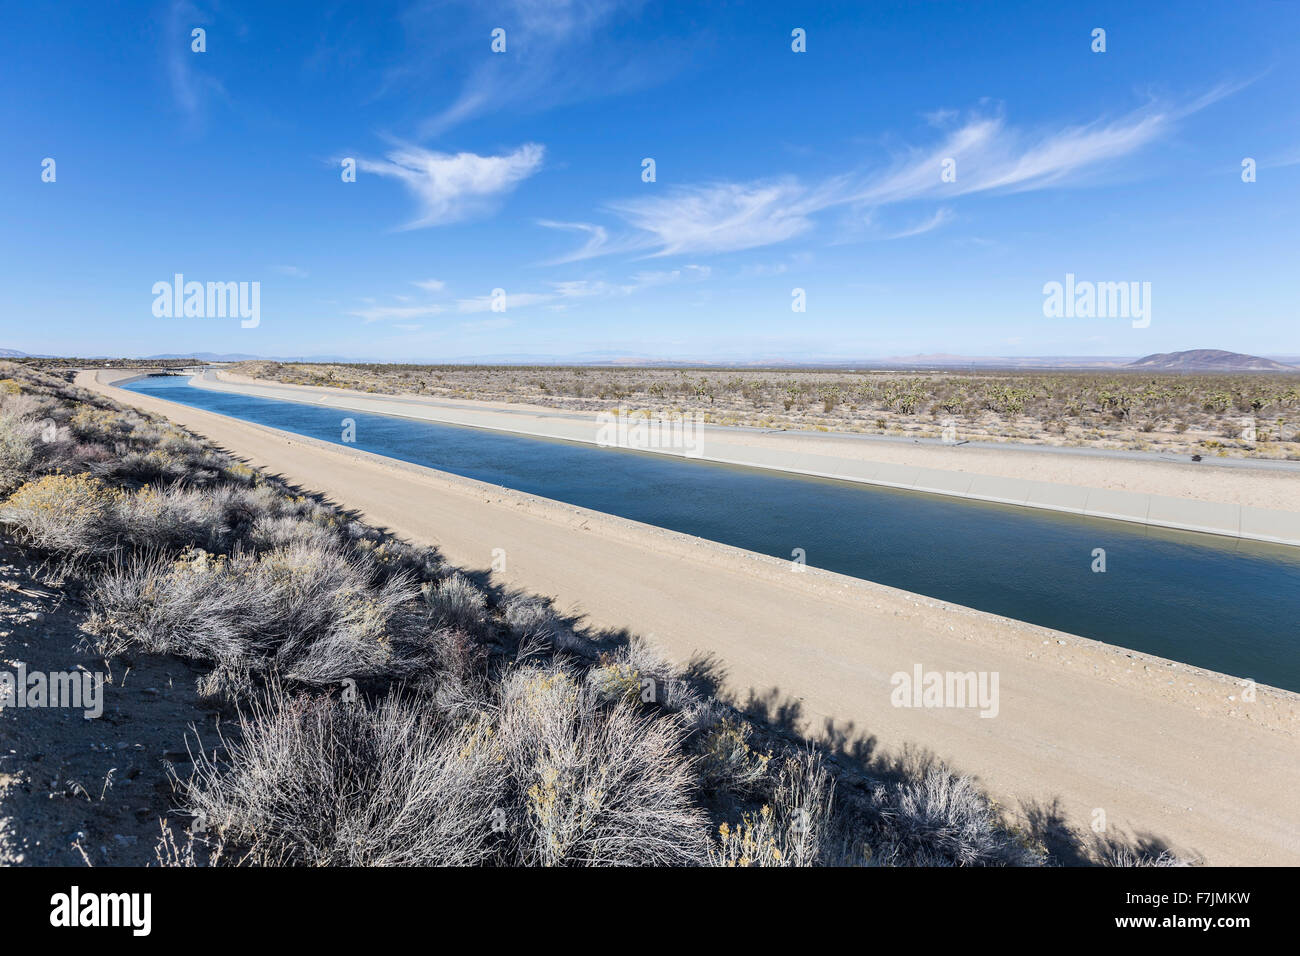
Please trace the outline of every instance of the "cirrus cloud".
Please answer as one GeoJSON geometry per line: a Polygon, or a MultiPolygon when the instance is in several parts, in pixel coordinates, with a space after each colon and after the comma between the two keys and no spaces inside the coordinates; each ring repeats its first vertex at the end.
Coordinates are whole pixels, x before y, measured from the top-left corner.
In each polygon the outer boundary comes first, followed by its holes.
{"type": "MultiPolygon", "coordinates": [[[[820,213],[842,206],[869,220],[873,211],[906,203],[948,203],[962,196],[1021,192],[1088,183],[1113,162],[1132,155],[1171,133],[1179,120],[1218,101],[1246,84],[1220,86],[1182,105],[1151,103],[1115,119],[1032,130],[1010,126],[1001,116],[975,116],[946,132],[937,144],[905,150],[876,170],[847,172],[810,183],[792,176],[739,182],[718,181],[672,188],[661,194],[609,202],[603,207],[623,221],[631,232],[613,242],[604,227],[590,223],[541,223],[547,226],[585,231],[591,237],[581,248],[555,261],[570,262],[618,252],[637,251],[650,256],[727,253],[776,244],[812,231],[820,213]],[[955,181],[941,179],[940,171],[950,159],[957,173],[955,181]]],[[[952,210],[944,207],[912,225],[868,238],[901,238],[937,229],[952,219],[952,210]]],[[[951,110],[934,119],[949,124],[951,110]]]]}
{"type": "Polygon", "coordinates": [[[402,147],[390,152],[384,160],[358,159],[358,166],[364,171],[400,180],[415,198],[419,208],[416,218],[402,228],[411,229],[447,224],[491,212],[500,197],[539,170],[545,157],[545,148],[540,144],[526,143],[512,152],[497,156],[488,156],[467,152],[452,154],[436,152],[413,146],[402,147]]]}

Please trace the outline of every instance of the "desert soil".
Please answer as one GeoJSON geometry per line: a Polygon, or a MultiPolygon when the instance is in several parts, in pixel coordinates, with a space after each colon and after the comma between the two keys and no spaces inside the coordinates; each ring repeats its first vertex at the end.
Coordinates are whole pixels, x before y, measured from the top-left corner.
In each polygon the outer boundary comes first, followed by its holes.
{"type": "Polygon", "coordinates": [[[196,680],[200,672],[179,659],[149,656],[116,660],[111,669],[83,645],[85,609],[73,588],[45,584],[32,557],[0,540],[0,669],[16,675],[20,661],[29,673],[64,673],[82,668],[104,676],[102,716],[87,720],[82,710],[57,707],[0,709],[0,865],[59,866],[137,866],[153,863],[164,818],[178,834],[188,820],[174,813],[169,765],[184,777],[191,767],[186,745],[198,729],[208,750],[216,742],[219,713],[196,695],[196,680]]]}

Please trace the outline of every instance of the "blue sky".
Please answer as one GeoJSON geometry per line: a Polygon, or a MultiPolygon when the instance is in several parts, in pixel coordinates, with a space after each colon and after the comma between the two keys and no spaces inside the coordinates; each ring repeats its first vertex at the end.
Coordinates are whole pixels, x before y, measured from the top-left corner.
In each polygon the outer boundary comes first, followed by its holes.
{"type": "Polygon", "coordinates": [[[1213,346],[1261,354],[1299,354],[1300,2],[1167,3],[860,3],[251,3],[207,2],[11,6],[0,39],[0,202],[6,225],[0,237],[0,348],[77,355],[207,351],[283,355],[339,354],[400,360],[603,352],[704,360],[855,359],[936,352],[976,355],[1124,355],[1213,346]],[[237,319],[155,317],[152,286],[180,272],[187,280],[261,283],[260,324],[244,329],[237,319]],[[1043,286],[1070,273],[1082,280],[1151,283],[1151,321],[1043,316],[1043,286]],[[343,159],[357,160],[357,182],[342,182],[343,159]],[[206,30],[206,52],[192,52],[192,29],[206,30]],[[793,29],[806,30],[806,53],[791,50],[793,29]],[[1244,158],[1256,160],[1256,182],[1241,181],[1244,158]],[[1106,30],[1106,52],[1092,52],[1094,28],[1106,30]],[[806,312],[791,311],[793,289],[805,290],[806,312]],[[491,51],[495,27],[505,29],[505,53],[491,51]],[[44,158],[55,159],[55,182],[41,181],[44,158]],[[505,290],[505,312],[490,309],[493,289],[505,290]],[[955,160],[956,181],[941,180],[943,159],[955,160]],[[655,159],[655,182],[643,182],[643,159],[655,159]]]}

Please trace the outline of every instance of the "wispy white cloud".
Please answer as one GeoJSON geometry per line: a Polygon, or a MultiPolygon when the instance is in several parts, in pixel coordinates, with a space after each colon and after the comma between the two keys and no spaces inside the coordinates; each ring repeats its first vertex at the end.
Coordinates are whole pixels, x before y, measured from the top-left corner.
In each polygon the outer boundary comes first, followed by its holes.
{"type": "MultiPolygon", "coordinates": [[[[549,282],[544,289],[463,297],[446,304],[440,303],[412,306],[383,306],[375,304],[373,299],[366,299],[367,307],[346,313],[367,322],[428,318],[450,312],[468,315],[491,312],[503,304],[507,312],[541,306],[559,311],[577,300],[629,296],[645,290],[682,281],[697,282],[708,279],[712,273],[711,267],[692,264],[675,269],[636,272],[620,283],[599,279],[580,279],[549,282]]],[[[439,287],[429,291],[441,291],[443,284],[432,279],[439,287]]]]}
{"type": "Polygon", "coordinates": [[[1296,165],[1300,165],[1300,145],[1289,151],[1261,161],[1257,164],[1262,168],[1282,168],[1296,165]]]}
{"type": "Polygon", "coordinates": [[[403,228],[411,229],[451,223],[489,212],[501,196],[538,171],[544,159],[545,149],[539,144],[527,143],[512,152],[498,156],[485,156],[467,152],[452,154],[435,152],[412,146],[401,147],[389,153],[385,160],[358,159],[358,167],[364,171],[397,179],[403,183],[415,198],[419,207],[417,217],[403,228]]]}
{"type": "Polygon", "coordinates": [[[738,273],[738,278],[745,279],[765,278],[783,274],[788,271],[788,264],[784,262],[775,262],[773,263],[755,263],[743,266],[738,273]]]}
{"type": "Polygon", "coordinates": [[[438,304],[429,304],[414,306],[372,306],[368,308],[347,312],[351,316],[361,318],[366,323],[396,319],[411,319],[432,317],[448,311],[445,306],[438,304]]]}
{"type": "Polygon", "coordinates": [[[943,127],[958,119],[960,115],[959,111],[955,109],[944,108],[940,108],[935,110],[926,112],[921,114],[929,125],[937,127],[943,127]]]}
{"type": "Polygon", "coordinates": [[[675,282],[683,278],[694,281],[700,281],[710,278],[713,272],[712,267],[695,264],[689,264],[677,269],[666,271],[641,271],[633,274],[631,283],[622,287],[630,293],[654,285],[660,285],[675,282]]]}
{"type": "MultiPolygon", "coordinates": [[[[457,26],[457,43],[481,43],[484,55],[464,78],[459,91],[449,105],[422,122],[417,132],[420,139],[438,136],[457,125],[492,111],[515,109],[542,109],[562,103],[615,94],[661,81],[669,71],[662,55],[656,62],[617,47],[608,34],[614,23],[637,12],[644,0],[512,0],[490,5],[471,0],[463,13],[450,18],[444,6],[419,5],[405,18],[407,29],[415,36],[446,37],[450,26],[457,26]],[[498,54],[489,53],[489,28],[502,27],[506,32],[506,52],[498,54]]],[[[422,64],[400,68],[406,75],[423,75],[422,64]]]]}
{"type": "MultiPolygon", "coordinates": [[[[1242,88],[1222,86],[1182,106],[1149,105],[1116,119],[1035,132],[1012,127],[1000,116],[976,116],[951,129],[935,146],[906,150],[885,167],[866,173],[846,173],[810,183],[791,177],[743,182],[719,182],[680,186],[655,195],[609,202],[605,207],[631,227],[631,235],[618,243],[609,243],[603,227],[581,224],[594,238],[559,261],[576,261],[619,251],[636,250],[651,256],[732,252],[776,244],[808,233],[816,224],[818,214],[837,207],[853,207],[860,222],[878,208],[913,202],[945,202],[972,194],[1021,192],[1084,183],[1112,162],[1134,154],[1170,133],[1178,120],[1242,88]],[[945,181],[940,174],[949,159],[956,173],[955,181],[945,181]]],[[[953,218],[950,208],[941,208],[911,227],[863,238],[900,238],[938,229],[953,218]]],[[[934,122],[949,123],[948,110],[933,115],[934,122]]]]}
{"type": "Polygon", "coordinates": [[[923,234],[937,229],[951,221],[954,217],[952,210],[946,207],[941,207],[925,220],[886,235],[875,238],[890,240],[899,239],[923,234]]]}
{"type": "MultiPolygon", "coordinates": [[[[510,311],[534,307],[563,308],[570,302],[586,298],[628,296],[646,289],[683,281],[701,281],[710,277],[712,268],[691,263],[678,269],[636,272],[622,282],[611,282],[600,279],[581,279],[550,282],[543,291],[532,290],[498,295],[490,294],[456,299],[452,302],[431,302],[419,305],[379,305],[372,296],[361,300],[366,307],[345,313],[366,323],[430,318],[448,313],[473,314],[491,312],[502,303],[510,311]]],[[[416,280],[410,283],[435,294],[446,289],[443,280],[416,280]]],[[[406,303],[409,297],[393,293],[392,298],[406,303]]],[[[407,328],[402,324],[394,322],[393,328],[407,328]]]]}
{"type": "Polygon", "coordinates": [[[924,198],[943,198],[991,191],[1018,192],[1042,189],[1077,181],[1111,162],[1136,153],[1170,133],[1178,121],[1243,88],[1244,84],[1218,85],[1201,96],[1181,105],[1152,103],[1111,121],[1101,120],[1049,130],[1024,130],[1009,126],[1002,117],[975,117],[951,132],[945,140],[933,148],[909,150],[884,171],[855,182],[844,200],[873,206],[924,198]],[[956,181],[942,182],[938,173],[948,158],[955,162],[956,181]]]}
{"type": "Polygon", "coordinates": [[[462,313],[475,313],[492,311],[495,303],[501,302],[505,310],[524,308],[553,301],[562,294],[558,293],[520,293],[506,294],[500,297],[489,295],[459,299],[456,304],[457,310],[462,313]]]}
{"type": "Polygon", "coordinates": [[[551,220],[538,220],[538,225],[551,229],[575,231],[587,234],[589,238],[585,244],[574,252],[550,261],[545,265],[557,265],[589,258],[613,251],[608,247],[609,233],[604,227],[594,224],[582,222],[563,222],[551,220]]]}
{"type": "Polygon", "coordinates": [[[210,54],[193,52],[191,32],[196,27],[209,28],[212,18],[189,0],[174,0],[168,10],[167,27],[163,34],[165,46],[164,59],[168,81],[174,101],[192,127],[202,126],[206,105],[213,98],[225,98],[226,94],[222,83],[201,69],[201,60],[210,54]]]}
{"type": "Polygon", "coordinates": [[[662,256],[683,253],[712,253],[736,251],[780,242],[803,233],[812,227],[811,213],[829,204],[818,206],[811,192],[795,179],[771,182],[725,183],[678,187],[662,197],[649,197],[608,203],[608,208],[642,234],[641,247],[654,249],[653,255],[662,256]]]}
{"type": "Polygon", "coordinates": [[[308,271],[299,267],[291,265],[278,265],[272,267],[273,271],[288,276],[296,278],[306,278],[310,275],[308,271]]]}

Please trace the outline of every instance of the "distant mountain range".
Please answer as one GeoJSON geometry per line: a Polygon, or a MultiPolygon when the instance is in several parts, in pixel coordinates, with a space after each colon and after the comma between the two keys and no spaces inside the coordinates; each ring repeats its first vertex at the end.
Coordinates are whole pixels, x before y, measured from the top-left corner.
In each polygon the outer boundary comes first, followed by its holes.
{"type": "Polygon", "coordinates": [[[1041,356],[1023,357],[1001,356],[966,356],[942,353],[932,354],[920,354],[891,357],[865,364],[875,367],[883,366],[917,368],[950,368],[954,367],[975,368],[1121,368],[1133,361],[1130,357],[1064,356],[1041,356]]]}
{"type": "Polygon", "coordinates": [[[316,356],[266,357],[252,354],[199,352],[195,353],[174,353],[151,355],[142,357],[148,359],[194,359],[206,362],[233,362],[263,360],[283,362],[346,362],[369,361],[365,359],[351,359],[341,356],[316,356]]]}
{"type": "MultiPolygon", "coordinates": [[[[561,365],[627,367],[643,366],[752,368],[865,369],[1120,369],[1166,371],[1253,371],[1300,372],[1300,356],[1263,357],[1215,349],[1200,349],[1148,355],[1141,358],[1093,356],[966,356],[943,353],[919,354],[868,360],[842,360],[772,356],[757,360],[736,361],[665,359],[651,355],[606,351],[591,351],[558,356],[522,353],[428,358],[413,357],[403,360],[404,364],[561,365]]],[[[294,356],[263,356],[241,353],[161,353],[140,358],[151,360],[193,359],[200,362],[229,362],[254,361],[387,364],[387,360],[336,355],[294,356]]],[[[11,349],[0,349],[0,358],[51,358],[47,355],[34,355],[11,349]]],[[[108,360],[110,356],[77,356],[85,359],[108,360]]]]}
{"type": "Polygon", "coordinates": [[[1128,364],[1126,368],[1170,371],[1297,371],[1296,367],[1267,358],[1222,350],[1201,349],[1148,355],[1128,364]]]}

